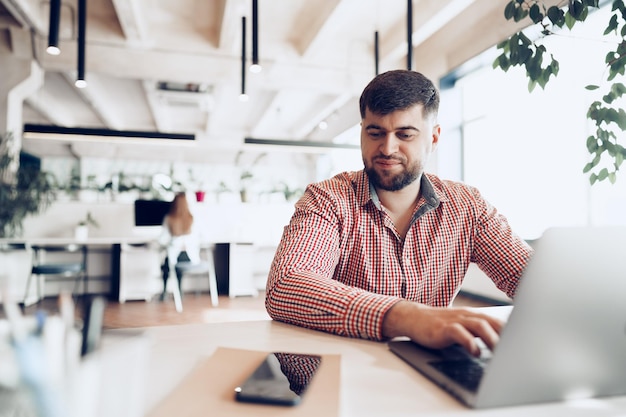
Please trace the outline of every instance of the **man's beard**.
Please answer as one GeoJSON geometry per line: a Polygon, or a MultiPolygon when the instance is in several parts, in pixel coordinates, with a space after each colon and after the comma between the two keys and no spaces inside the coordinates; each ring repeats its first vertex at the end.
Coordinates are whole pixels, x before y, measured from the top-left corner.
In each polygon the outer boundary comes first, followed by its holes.
{"type": "MultiPolygon", "coordinates": [[[[397,191],[402,189],[415,181],[421,174],[423,170],[420,163],[416,162],[412,165],[404,169],[401,173],[393,175],[386,175],[382,176],[371,166],[369,166],[364,160],[365,172],[367,173],[369,180],[372,184],[376,188],[388,191],[397,191]]],[[[376,157],[380,159],[388,159],[383,157],[376,157]]]]}

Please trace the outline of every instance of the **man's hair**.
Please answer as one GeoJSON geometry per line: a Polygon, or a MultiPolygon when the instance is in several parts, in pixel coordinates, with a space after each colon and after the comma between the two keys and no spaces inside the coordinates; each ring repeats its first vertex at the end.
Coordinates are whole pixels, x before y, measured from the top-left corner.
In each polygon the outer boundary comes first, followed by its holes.
{"type": "Polygon", "coordinates": [[[430,80],[421,73],[407,70],[392,70],[376,76],[364,89],[359,101],[361,118],[365,118],[366,108],[376,115],[386,115],[398,110],[405,110],[417,104],[422,104],[424,116],[437,116],[440,98],[438,90],[430,80]]]}

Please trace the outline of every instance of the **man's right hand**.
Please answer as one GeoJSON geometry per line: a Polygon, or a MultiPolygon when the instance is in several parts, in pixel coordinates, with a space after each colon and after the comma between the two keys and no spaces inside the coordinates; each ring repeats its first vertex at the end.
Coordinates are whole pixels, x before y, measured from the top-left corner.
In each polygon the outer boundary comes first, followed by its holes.
{"type": "Polygon", "coordinates": [[[493,349],[497,343],[504,323],[500,320],[487,315],[464,308],[454,308],[432,307],[417,303],[404,300],[394,305],[385,315],[382,332],[385,337],[391,338],[405,335],[418,344],[432,348],[442,348],[458,343],[474,356],[480,356],[480,348],[476,342],[475,337],[482,339],[489,348],[493,349]]]}

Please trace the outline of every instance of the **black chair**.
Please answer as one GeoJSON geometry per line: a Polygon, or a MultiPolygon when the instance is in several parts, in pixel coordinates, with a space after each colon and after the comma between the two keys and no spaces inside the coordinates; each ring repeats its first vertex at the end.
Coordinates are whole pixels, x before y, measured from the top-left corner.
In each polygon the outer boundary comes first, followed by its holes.
{"type": "Polygon", "coordinates": [[[40,302],[44,296],[43,285],[46,276],[52,276],[75,277],[74,288],[72,293],[76,294],[78,284],[83,280],[83,295],[88,294],[87,272],[87,246],[79,244],[69,244],[67,245],[35,245],[31,246],[33,253],[33,259],[31,273],[27,281],[25,294],[23,302],[26,307],[27,304],[32,280],[35,276],[37,288],[37,302],[40,302]],[[58,260],[50,261],[45,258],[50,254],[53,254],[58,260]],[[71,260],[67,261],[68,256],[71,260]]]}

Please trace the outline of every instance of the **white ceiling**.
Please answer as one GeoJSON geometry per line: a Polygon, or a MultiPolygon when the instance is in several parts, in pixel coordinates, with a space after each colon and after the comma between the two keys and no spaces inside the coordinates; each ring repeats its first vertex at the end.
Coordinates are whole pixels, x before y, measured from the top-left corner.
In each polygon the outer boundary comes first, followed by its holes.
{"type": "MultiPolygon", "coordinates": [[[[249,102],[240,102],[241,78],[242,16],[247,16],[247,59],[250,64],[252,21],[250,0],[88,0],[87,21],[86,70],[87,88],[79,89],[74,86],[77,58],[77,0],[62,0],[60,56],[45,54],[47,42],[49,3],[44,0],[0,0],[0,29],[9,35],[2,37],[3,47],[16,58],[36,60],[45,72],[43,86],[25,101],[23,111],[24,122],[58,126],[173,133],[191,133],[197,135],[194,146],[143,146],[112,139],[87,143],[25,139],[22,148],[37,155],[72,154],[81,156],[142,157],[206,161],[243,149],[244,137],[285,140],[330,142],[359,122],[358,98],[363,88],[375,74],[374,53],[374,32],[379,31],[379,71],[407,67],[407,0],[259,0],[259,57],[263,70],[257,74],[246,71],[246,86],[249,102]],[[207,89],[205,93],[161,91],[156,86],[160,82],[198,84],[207,89]],[[324,119],[329,127],[322,131],[317,125],[324,119]]],[[[508,0],[413,0],[413,68],[436,78],[511,34],[518,27],[504,21],[503,10],[508,0]]]]}

